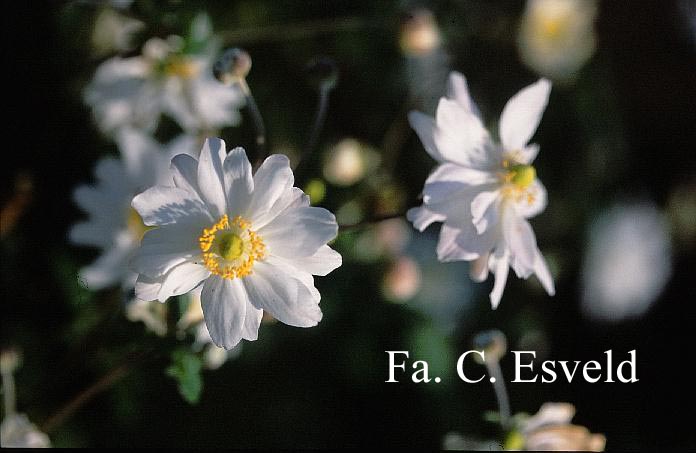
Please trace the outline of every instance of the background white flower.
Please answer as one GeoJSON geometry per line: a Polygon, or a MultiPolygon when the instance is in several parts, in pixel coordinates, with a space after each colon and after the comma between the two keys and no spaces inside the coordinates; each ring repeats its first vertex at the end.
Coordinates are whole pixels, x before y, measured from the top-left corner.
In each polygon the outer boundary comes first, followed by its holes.
{"type": "Polygon", "coordinates": [[[560,80],[572,79],[596,50],[596,38],[594,30],[594,23],[597,7],[594,0],[528,0],[522,19],[517,42],[521,58],[524,63],[541,75],[560,80]]]}
{"type": "Polygon", "coordinates": [[[539,150],[538,144],[527,144],[535,131],[546,106],[551,85],[547,80],[543,79],[523,89],[509,100],[502,112],[499,126],[500,144],[493,141],[482,123],[476,106],[469,95],[465,78],[454,71],[450,76],[448,97],[440,99],[435,119],[417,111],[409,113],[409,121],[418,134],[427,152],[440,163],[426,181],[423,192],[423,206],[409,210],[407,217],[420,232],[434,222],[443,222],[437,252],[440,261],[466,260],[472,262],[470,275],[475,281],[484,281],[491,270],[495,275],[495,285],[490,295],[492,306],[496,308],[501,299],[510,265],[521,279],[535,273],[550,296],[555,293],[552,277],[538,248],[533,230],[527,220],[543,211],[547,203],[546,190],[537,177],[532,163],[539,150]]]}
{"type": "Polygon", "coordinates": [[[134,286],[136,275],[128,269],[128,262],[146,229],[140,218],[130,205],[133,196],[155,184],[172,184],[168,169],[172,155],[192,152],[196,147],[196,139],[183,134],[164,147],[145,134],[133,129],[126,128],[118,132],[117,141],[122,159],[104,158],[97,163],[95,170],[96,185],[83,185],[76,188],[73,194],[75,203],[89,215],[88,220],[74,225],[69,234],[72,243],[96,247],[102,250],[101,256],[94,262],[80,271],[80,277],[90,290],[97,290],[120,283],[123,290],[131,290],[134,286]]]}
{"type": "Polygon", "coordinates": [[[152,131],[158,126],[161,114],[166,114],[176,121],[184,130],[191,131],[207,130],[237,124],[240,118],[238,110],[243,103],[244,97],[238,89],[220,84],[212,75],[214,52],[212,48],[206,54],[194,55],[182,53],[180,37],[170,37],[167,41],[154,37],[145,43],[142,55],[128,58],[114,57],[99,66],[92,81],[85,89],[84,100],[93,110],[94,116],[100,128],[108,134],[126,126],[152,131]]]}
{"type": "Polygon", "coordinates": [[[309,198],[300,189],[293,187],[294,178],[287,156],[275,155],[268,157],[253,176],[250,163],[243,148],[235,148],[227,155],[223,140],[207,139],[198,161],[187,155],[176,156],[172,161],[172,174],[175,187],[155,186],[135,197],[132,204],[147,225],[159,227],[146,233],[139,249],[131,264],[139,274],[136,289],[137,298],[165,301],[168,297],[187,293],[203,283],[201,298],[205,322],[213,342],[229,350],[243,339],[256,340],[263,309],[285,324],[301,327],[315,326],[321,319],[320,295],[314,286],[313,275],[326,275],[341,264],[341,256],[325,244],[337,235],[336,217],[325,209],[309,206],[309,198]]]}
{"type": "Polygon", "coordinates": [[[663,215],[652,203],[643,202],[629,205],[616,205],[596,219],[590,229],[589,240],[582,266],[582,310],[588,317],[610,321],[617,321],[640,316],[647,311],[660,294],[671,276],[672,269],[670,240],[667,223],[663,215]]]}

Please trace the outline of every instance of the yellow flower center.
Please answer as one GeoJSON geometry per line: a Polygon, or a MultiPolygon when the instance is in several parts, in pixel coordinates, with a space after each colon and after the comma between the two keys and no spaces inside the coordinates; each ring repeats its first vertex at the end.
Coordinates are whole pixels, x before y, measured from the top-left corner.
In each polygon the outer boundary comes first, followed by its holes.
{"type": "Polygon", "coordinates": [[[499,174],[500,179],[503,184],[502,195],[507,198],[513,198],[517,203],[526,199],[527,203],[531,205],[535,200],[536,196],[532,186],[530,187],[536,178],[536,171],[533,166],[525,164],[519,164],[509,158],[505,158],[502,163],[504,171],[499,174]]]}
{"type": "Polygon", "coordinates": [[[230,222],[227,215],[223,215],[220,220],[209,228],[205,228],[199,238],[199,245],[203,255],[203,263],[212,273],[227,279],[241,278],[251,274],[254,262],[265,258],[265,245],[261,237],[255,232],[250,229],[250,223],[238,215],[230,222]]]}
{"type": "Polygon", "coordinates": [[[193,60],[184,56],[176,55],[172,55],[165,60],[162,64],[162,71],[165,75],[178,77],[184,79],[191,79],[196,77],[199,72],[199,65],[193,60]]]}
{"type": "Polygon", "coordinates": [[[127,216],[127,220],[126,222],[128,231],[140,242],[146,232],[150,230],[156,228],[154,227],[145,225],[141,217],[135,209],[129,206],[129,211],[127,216]]]}

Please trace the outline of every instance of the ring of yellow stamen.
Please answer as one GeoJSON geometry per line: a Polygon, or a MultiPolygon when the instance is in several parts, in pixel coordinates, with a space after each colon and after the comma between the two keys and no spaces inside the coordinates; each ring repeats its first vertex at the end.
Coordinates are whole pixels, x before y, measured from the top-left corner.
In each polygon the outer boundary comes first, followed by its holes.
{"type": "Polygon", "coordinates": [[[265,256],[265,245],[261,237],[255,232],[250,229],[250,223],[239,216],[234,217],[231,223],[227,215],[223,215],[220,220],[209,228],[205,228],[199,238],[199,245],[203,255],[203,263],[210,272],[227,279],[242,278],[252,273],[253,264],[257,260],[262,260],[265,256]]]}
{"type": "Polygon", "coordinates": [[[503,184],[502,193],[503,197],[507,198],[511,198],[518,202],[526,201],[530,205],[534,203],[536,196],[534,188],[530,187],[536,178],[536,171],[534,167],[530,165],[517,163],[514,159],[506,158],[502,162],[502,166],[505,171],[499,173],[499,178],[503,184]]]}
{"type": "Polygon", "coordinates": [[[175,55],[177,54],[169,56],[160,63],[160,69],[161,73],[167,76],[179,77],[186,80],[195,78],[200,73],[200,65],[194,60],[183,55],[175,55]]]}

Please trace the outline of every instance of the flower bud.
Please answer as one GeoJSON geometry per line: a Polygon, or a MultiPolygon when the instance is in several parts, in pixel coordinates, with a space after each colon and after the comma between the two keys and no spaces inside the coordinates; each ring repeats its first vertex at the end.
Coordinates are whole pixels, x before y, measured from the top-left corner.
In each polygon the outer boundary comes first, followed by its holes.
{"type": "MultiPolygon", "coordinates": [[[[500,331],[494,329],[478,333],[474,338],[473,343],[476,349],[484,351],[485,355],[487,361],[499,361],[506,352],[507,348],[507,341],[505,335],[500,331]]],[[[475,358],[480,359],[476,354],[475,358]]]]}
{"type": "Polygon", "coordinates": [[[252,65],[252,61],[250,56],[245,50],[237,48],[232,48],[225,51],[219,59],[213,64],[213,74],[220,82],[227,85],[232,83],[236,80],[244,78],[248,75],[252,65]]]}
{"type": "Polygon", "coordinates": [[[410,11],[402,16],[401,27],[399,42],[402,52],[407,55],[414,56],[427,54],[440,46],[441,42],[440,31],[433,15],[429,10],[422,8],[410,11]]]}
{"type": "Polygon", "coordinates": [[[4,374],[9,374],[13,373],[19,367],[21,360],[21,354],[17,350],[13,348],[2,350],[0,353],[0,371],[4,374]]]}

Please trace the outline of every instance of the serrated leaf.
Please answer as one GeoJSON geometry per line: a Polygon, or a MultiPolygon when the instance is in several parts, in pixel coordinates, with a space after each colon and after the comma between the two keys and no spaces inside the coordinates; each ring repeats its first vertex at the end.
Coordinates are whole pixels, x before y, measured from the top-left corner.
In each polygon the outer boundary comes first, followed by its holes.
{"type": "Polygon", "coordinates": [[[166,374],[177,380],[180,394],[189,404],[195,404],[199,401],[203,386],[203,382],[201,374],[202,366],[202,359],[192,352],[182,349],[177,349],[172,354],[172,363],[166,370],[166,374]]]}

